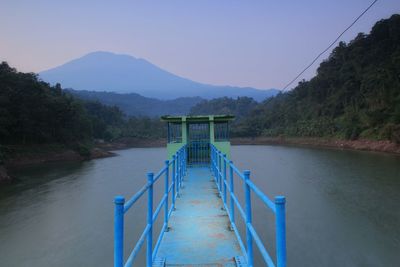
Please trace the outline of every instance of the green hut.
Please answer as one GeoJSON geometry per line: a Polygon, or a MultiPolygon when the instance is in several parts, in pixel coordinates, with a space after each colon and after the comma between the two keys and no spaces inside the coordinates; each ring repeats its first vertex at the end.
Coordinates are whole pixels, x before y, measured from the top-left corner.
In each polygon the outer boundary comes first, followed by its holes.
{"type": "Polygon", "coordinates": [[[210,115],[208,116],[163,116],[162,120],[167,122],[168,140],[167,146],[168,156],[169,160],[182,146],[187,145],[187,150],[188,164],[210,164],[210,144],[212,144],[229,158],[230,158],[229,124],[230,121],[234,119],[234,116],[228,115],[210,115]]]}

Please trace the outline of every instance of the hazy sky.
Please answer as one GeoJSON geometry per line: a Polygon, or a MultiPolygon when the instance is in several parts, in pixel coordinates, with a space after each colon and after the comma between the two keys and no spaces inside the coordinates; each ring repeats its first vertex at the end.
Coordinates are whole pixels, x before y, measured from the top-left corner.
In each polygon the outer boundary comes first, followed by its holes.
{"type": "MultiPolygon", "coordinates": [[[[133,55],[147,60],[170,72],[199,82],[220,85],[250,86],[260,88],[281,88],[331,42],[373,1],[369,0],[294,1],[200,0],[127,1],[73,0],[66,1],[44,0],[0,0],[0,58],[22,71],[38,72],[61,64],[90,52],[101,50],[133,55]]],[[[369,32],[373,24],[378,20],[400,12],[400,0],[380,0],[350,31],[343,36],[342,40],[349,41],[359,32],[369,32]]],[[[307,79],[313,76],[319,62],[301,77],[307,79]]]]}

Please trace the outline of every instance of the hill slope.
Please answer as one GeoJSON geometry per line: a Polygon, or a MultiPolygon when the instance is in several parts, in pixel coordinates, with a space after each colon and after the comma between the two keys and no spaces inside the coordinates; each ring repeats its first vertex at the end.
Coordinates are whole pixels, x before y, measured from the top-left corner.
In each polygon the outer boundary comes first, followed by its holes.
{"type": "Polygon", "coordinates": [[[226,86],[217,86],[202,84],[177,76],[158,67],[143,59],[136,58],[128,55],[119,55],[108,52],[93,52],[82,57],[68,62],[60,66],[39,73],[41,79],[52,84],[59,83],[65,88],[72,88],[76,90],[103,91],[122,93],[137,93],[147,97],[163,99],[173,99],[181,97],[193,97],[197,96],[209,99],[225,96],[231,97],[248,96],[260,101],[268,97],[275,95],[278,91],[274,89],[266,90],[226,86]]]}
{"type": "Polygon", "coordinates": [[[354,40],[347,44],[341,42],[333,51],[327,60],[320,64],[316,76],[309,81],[303,81],[291,91],[267,100],[256,108],[248,118],[242,129],[244,135],[255,135],[274,136],[280,135],[295,136],[330,136],[349,139],[365,138],[372,139],[389,139],[400,143],[400,15],[394,15],[387,19],[378,21],[368,35],[360,33],[354,40]]]}
{"type": "MultiPolygon", "coordinates": [[[[234,135],[243,136],[273,136],[310,137],[332,137],[342,139],[356,139],[389,140],[400,143],[400,15],[394,15],[387,19],[376,22],[369,35],[361,33],[348,44],[341,42],[333,51],[327,60],[321,63],[317,71],[317,75],[309,81],[302,81],[291,91],[279,94],[247,110],[248,115],[232,128],[234,135]]],[[[243,99],[219,99],[201,102],[192,108],[191,113],[215,113],[220,114],[229,111],[233,114],[243,99]]]]}
{"type": "Polygon", "coordinates": [[[147,98],[135,93],[123,94],[108,92],[80,91],[69,89],[67,91],[82,99],[89,100],[96,100],[106,105],[119,107],[122,111],[128,115],[135,116],[141,116],[158,117],[162,115],[184,115],[188,114],[191,108],[203,100],[199,97],[192,97],[180,98],[172,100],[161,100],[153,98],[147,98]]]}

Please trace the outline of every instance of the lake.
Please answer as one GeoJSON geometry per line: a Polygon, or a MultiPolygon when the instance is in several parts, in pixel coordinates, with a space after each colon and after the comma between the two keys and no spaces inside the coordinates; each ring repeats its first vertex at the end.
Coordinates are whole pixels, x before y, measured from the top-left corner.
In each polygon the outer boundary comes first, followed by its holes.
{"type": "MultiPolygon", "coordinates": [[[[279,146],[232,146],[232,159],[239,168],[251,170],[251,178],[271,198],[280,194],[287,196],[287,236],[288,266],[400,266],[400,157],[391,154],[279,146]]],[[[157,172],[163,165],[166,153],[165,148],[136,148],[116,152],[118,156],[78,163],[55,163],[25,168],[14,173],[18,180],[14,184],[0,187],[0,266],[113,266],[113,199],[115,195],[122,194],[129,198],[146,182],[146,171],[157,172]]],[[[254,225],[267,245],[268,250],[274,253],[274,217],[254,198],[254,225]]],[[[132,248],[145,224],[145,198],[130,210],[126,223],[126,251],[132,248]]],[[[160,199],[162,189],[156,188],[156,195],[160,199]]],[[[137,266],[142,266],[143,258],[141,254],[137,266]]],[[[257,266],[263,266],[257,254],[257,266]]]]}

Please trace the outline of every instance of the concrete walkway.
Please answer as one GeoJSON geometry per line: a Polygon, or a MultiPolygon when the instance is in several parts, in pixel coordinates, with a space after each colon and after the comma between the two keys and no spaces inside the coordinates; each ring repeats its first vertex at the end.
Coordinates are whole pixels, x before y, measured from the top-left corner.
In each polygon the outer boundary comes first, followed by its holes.
{"type": "Polygon", "coordinates": [[[183,187],[180,192],[180,198],[176,198],[176,210],[172,213],[169,223],[170,230],[166,232],[160,246],[157,257],[166,259],[166,266],[235,266],[234,257],[242,255],[235,233],[229,230],[229,219],[225,210],[221,209],[223,206],[222,201],[218,196],[216,185],[209,169],[207,168],[188,168],[188,172],[184,180],[183,187]]]}

